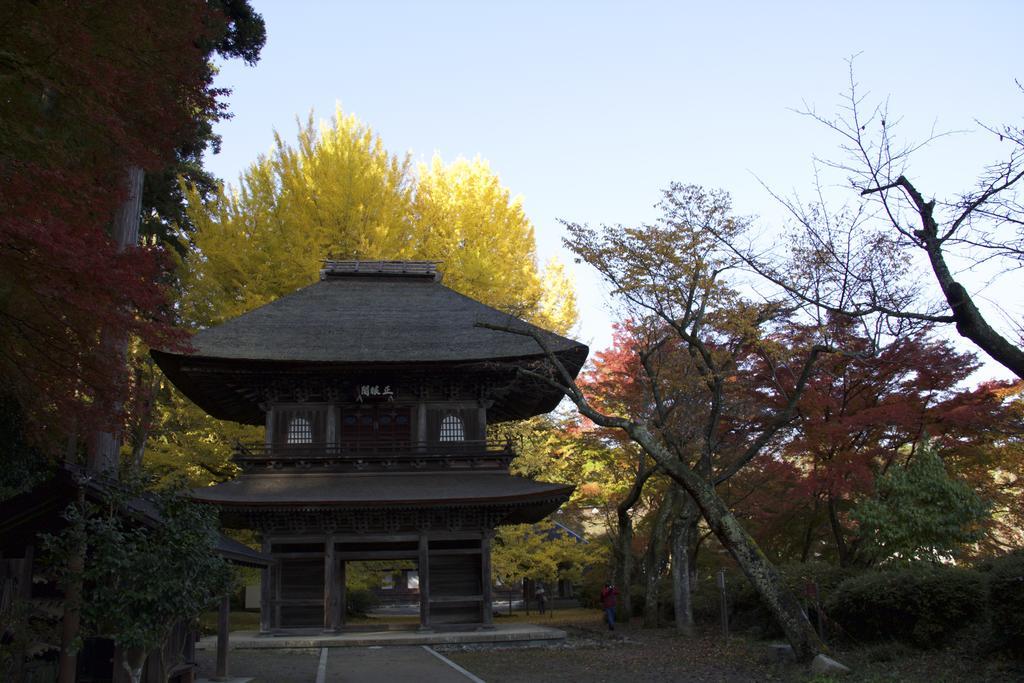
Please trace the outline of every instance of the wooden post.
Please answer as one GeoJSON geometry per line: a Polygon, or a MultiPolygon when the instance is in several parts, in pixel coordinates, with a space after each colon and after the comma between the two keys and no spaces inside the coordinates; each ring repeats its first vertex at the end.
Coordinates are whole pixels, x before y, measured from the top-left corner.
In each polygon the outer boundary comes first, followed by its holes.
{"type": "Polygon", "coordinates": [[[335,553],[335,545],[333,536],[327,535],[324,558],[324,624],[323,631],[328,632],[335,632],[339,626],[337,618],[337,607],[339,603],[336,570],[337,561],[335,553]]]}
{"type": "Polygon", "coordinates": [[[230,615],[230,598],[229,594],[225,594],[222,598],[219,610],[218,619],[217,648],[216,680],[228,680],[228,674],[229,621],[230,615]]]}
{"type": "MultiPolygon", "coordinates": [[[[272,597],[273,595],[272,586],[274,578],[271,565],[263,568],[261,572],[260,597],[260,634],[266,634],[270,633],[273,627],[272,611],[272,597]]],[[[270,554],[271,545],[268,539],[264,538],[262,542],[262,552],[265,554],[270,554]]]]}
{"type": "Polygon", "coordinates": [[[729,638],[728,615],[725,576],[724,570],[720,570],[717,575],[717,585],[720,592],[720,613],[722,633],[725,640],[727,643],[729,638]]]}
{"type": "Polygon", "coordinates": [[[420,630],[430,630],[430,584],[429,561],[429,543],[426,533],[421,533],[419,538],[418,557],[418,568],[420,599],[420,630]]]}
{"type": "Polygon", "coordinates": [[[481,567],[482,593],[483,598],[482,605],[482,622],[486,628],[493,626],[493,603],[491,573],[491,532],[485,531],[482,536],[481,543],[481,553],[480,557],[481,567]]]}

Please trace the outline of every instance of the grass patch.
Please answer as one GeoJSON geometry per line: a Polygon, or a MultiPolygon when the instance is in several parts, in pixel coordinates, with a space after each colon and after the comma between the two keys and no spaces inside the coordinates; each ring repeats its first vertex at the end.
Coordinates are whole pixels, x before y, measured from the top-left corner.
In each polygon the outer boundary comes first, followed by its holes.
{"type": "MultiPolygon", "coordinates": [[[[245,611],[232,611],[229,615],[229,631],[259,631],[259,619],[260,615],[258,611],[253,612],[245,611]]],[[[205,635],[214,634],[217,632],[218,620],[218,612],[212,611],[201,614],[199,618],[199,622],[201,633],[205,635]]]]}

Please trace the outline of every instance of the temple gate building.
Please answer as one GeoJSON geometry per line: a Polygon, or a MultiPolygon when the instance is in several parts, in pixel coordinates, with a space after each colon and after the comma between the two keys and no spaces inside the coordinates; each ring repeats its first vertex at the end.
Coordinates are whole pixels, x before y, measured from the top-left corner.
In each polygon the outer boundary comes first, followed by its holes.
{"type": "Polygon", "coordinates": [[[194,336],[190,353],[152,352],[165,374],[192,400],[213,417],[266,427],[264,443],[238,445],[234,459],[242,471],[236,479],[194,491],[196,499],[218,506],[224,527],[258,531],[264,553],[275,559],[261,581],[261,632],[304,627],[335,631],[345,627],[346,564],[358,560],[413,560],[418,568],[421,628],[492,623],[490,554],[493,532],[498,525],[537,522],[568,500],[573,486],[539,482],[509,474],[514,451],[510,444],[487,439],[487,426],[552,411],[562,397],[560,391],[517,370],[546,367],[547,358],[535,338],[478,327],[478,322],[536,332],[572,375],[579,372],[588,352],[586,345],[537,328],[443,286],[434,263],[327,261],[318,282],[194,336]]]}

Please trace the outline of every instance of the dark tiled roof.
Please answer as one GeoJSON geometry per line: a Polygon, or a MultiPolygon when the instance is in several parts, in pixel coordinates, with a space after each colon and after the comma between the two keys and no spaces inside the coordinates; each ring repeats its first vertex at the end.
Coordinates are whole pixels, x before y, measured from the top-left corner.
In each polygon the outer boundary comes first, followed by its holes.
{"type": "MultiPolygon", "coordinates": [[[[13,541],[12,547],[36,543],[35,534],[40,531],[53,532],[65,527],[64,513],[71,501],[75,500],[80,490],[90,502],[102,502],[120,484],[104,475],[86,472],[83,468],[65,463],[58,467],[52,477],[34,487],[29,491],[4,501],[0,501],[0,546],[13,541]]],[[[213,550],[229,562],[243,566],[260,567],[271,565],[274,559],[223,534],[218,534],[213,550]]],[[[127,501],[118,512],[152,528],[163,523],[157,507],[146,498],[138,497],[127,501]]]]}
{"type": "Polygon", "coordinates": [[[273,564],[273,558],[253,549],[221,533],[216,540],[216,552],[231,563],[244,566],[260,568],[273,564]]]}
{"type": "Polygon", "coordinates": [[[331,363],[409,363],[458,362],[536,357],[542,352],[533,338],[476,327],[477,322],[540,331],[553,351],[585,358],[587,348],[580,343],[540,329],[458,293],[431,279],[377,276],[373,277],[330,277],[224,323],[199,332],[192,338],[193,356],[222,359],[331,363]]]}
{"type": "Polygon", "coordinates": [[[308,473],[244,474],[233,480],[212,486],[193,490],[193,496],[200,501],[227,506],[262,506],[279,507],[283,505],[363,508],[367,507],[511,503],[528,502],[535,499],[568,498],[574,486],[539,482],[501,472],[375,473],[370,474],[356,473],[308,473]]]}
{"type": "MultiPolygon", "coordinates": [[[[274,373],[311,374],[320,379],[353,376],[368,369],[401,368],[402,377],[411,377],[418,369],[425,376],[440,378],[449,373],[465,378],[477,373],[504,373],[502,377],[515,377],[511,367],[547,359],[534,337],[482,328],[477,323],[530,331],[540,335],[569,371],[575,375],[585,362],[588,349],[584,344],[543,330],[442,286],[430,264],[390,262],[352,264],[329,261],[320,281],[238,317],[195,334],[190,354],[154,350],[152,354],[161,368],[182,392],[214,417],[261,425],[264,411],[259,408],[258,385],[274,373]]],[[[488,417],[493,421],[523,418],[553,410],[562,396],[557,389],[520,376],[507,384],[488,417]]]]}

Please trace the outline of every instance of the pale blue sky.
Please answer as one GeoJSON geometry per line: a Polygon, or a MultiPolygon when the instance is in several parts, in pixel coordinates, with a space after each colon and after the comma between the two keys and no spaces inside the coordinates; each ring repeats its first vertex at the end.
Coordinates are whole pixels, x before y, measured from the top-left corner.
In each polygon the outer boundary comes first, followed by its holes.
{"type": "MultiPolygon", "coordinates": [[[[857,80],[876,97],[891,96],[891,109],[903,114],[903,133],[921,138],[937,123],[940,129],[977,130],[976,121],[1020,124],[1024,100],[1013,79],[1024,79],[1020,50],[1024,1],[847,2],[318,2],[251,0],[267,22],[268,42],[256,67],[225,63],[216,84],[234,90],[228,101],[235,118],[217,127],[223,138],[223,152],[208,159],[211,170],[229,182],[272,143],[273,129],[294,140],[297,116],[331,117],[337,103],[374,128],[391,152],[411,151],[415,160],[483,156],[514,194],[521,194],[536,230],[541,260],[561,251],[558,218],[591,223],[636,222],[653,218],[659,190],[674,179],[731,191],[738,212],[759,215],[761,228],[771,232],[783,214],[756,178],[785,193],[811,189],[811,155],[833,156],[839,141],[791,110],[805,101],[833,113],[847,82],[847,58],[856,53],[857,80]]],[[[979,167],[999,149],[976,134],[942,140],[913,169],[921,186],[937,192],[968,186],[979,167]]],[[[596,278],[583,267],[575,267],[583,319],[579,336],[597,349],[608,344],[610,322],[596,278]]]]}

